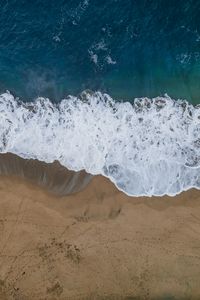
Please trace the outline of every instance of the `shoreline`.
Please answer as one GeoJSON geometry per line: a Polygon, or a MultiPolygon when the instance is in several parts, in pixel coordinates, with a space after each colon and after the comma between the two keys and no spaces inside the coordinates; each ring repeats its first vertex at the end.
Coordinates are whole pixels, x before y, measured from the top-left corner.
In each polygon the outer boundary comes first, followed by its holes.
{"type": "Polygon", "coordinates": [[[48,192],[58,196],[64,196],[79,192],[85,188],[89,184],[93,177],[97,177],[101,176],[105,178],[114,185],[117,190],[121,192],[128,197],[133,198],[155,198],[170,197],[174,198],[175,197],[191,190],[200,190],[200,188],[196,187],[192,187],[182,191],[174,195],[166,195],[168,194],[148,196],[144,195],[136,196],[132,196],[127,193],[115,185],[109,177],[101,175],[93,175],[86,172],[85,170],[77,171],[70,170],[63,166],[59,161],[55,161],[51,163],[47,163],[43,161],[36,159],[26,159],[19,156],[15,154],[9,152],[7,153],[0,153],[0,176],[10,176],[17,179],[20,178],[30,183],[35,184],[43,188],[48,192]]]}
{"type": "Polygon", "coordinates": [[[51,193],[60,196],[62,196],[70,194],[75,193],[81,190],[91,181],[92,175],[89,174],[84,171],[85,170],[77,172],[69,170],[63,166],[57,161],[55,161],[52,163],[45,163],[44,161],[40,161],[36,159],[25,159],[16,155],[12,153],[0,153],[0,175],[15,176],[13,177],[24,179],[29,182],[35,184],[44,188],[51,193]]]}

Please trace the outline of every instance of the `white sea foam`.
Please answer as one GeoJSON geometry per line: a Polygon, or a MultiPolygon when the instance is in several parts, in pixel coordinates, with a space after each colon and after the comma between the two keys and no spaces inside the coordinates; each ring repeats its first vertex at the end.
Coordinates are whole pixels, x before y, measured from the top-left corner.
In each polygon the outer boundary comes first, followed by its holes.
{"type": "Polygon", "coordinates": [[[85,92],[78,98],[70,96],[57,105],[53,105],[48,99],[39,98],[34,102],[24,104],[15,99],[9,92],[0,95],[0,153],[11,152],[25,158],[35,158],[47,162],[57,160],[69,169],[78,170],[84,169],[91,174],[101,174],[110,178],[119,189],[130,195],[136,196],[143,195],[173,195],[193,187],[200,188],[200,106],[194,107],[186,101],[179,100],[175,101],[168,96],[151,99],[145,98],[135,99],[133,104],[127,102],[121,103],[113,101],[108,95],[97,92],[93,94],[85,92]]]}
{"type": "Polygon", "coordinates": [[[105,57],[107,58],[105,58],[108,64],[116,64],[116,61],[112,59],[113,58],[109,55],[107,56],[105,57]]]}

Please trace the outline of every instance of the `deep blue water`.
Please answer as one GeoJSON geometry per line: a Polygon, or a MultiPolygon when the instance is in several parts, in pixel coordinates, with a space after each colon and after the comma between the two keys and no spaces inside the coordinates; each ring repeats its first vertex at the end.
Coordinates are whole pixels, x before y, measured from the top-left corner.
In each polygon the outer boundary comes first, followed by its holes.
{"type": "Polygon", "coordinates": [[[67,94],[76,94],[85,89],[99,90],[107,92],[113,97],[127,99],[144,96],[157,96],[166,93],[175,98],[185,98],[193,103],[200,103],[200,1],[196,0],[164,0],[151,1],[145,0],[56,0],[34,0],[5,0],[0,2],[0,91],[10,90],[14,94],[27,100],[39,96],[47,96],[57,101],[67,94]]]}

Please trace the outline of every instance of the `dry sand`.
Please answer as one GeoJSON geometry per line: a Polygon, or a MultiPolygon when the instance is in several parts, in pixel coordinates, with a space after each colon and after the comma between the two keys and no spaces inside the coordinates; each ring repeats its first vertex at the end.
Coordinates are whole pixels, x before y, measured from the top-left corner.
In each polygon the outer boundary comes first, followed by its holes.
{"type": "Polygon", "coordinates": [[[176,197],[148,198],[131,198],[118,191],[111,182],[100,176],[95,176],[85,189],[72,195],[60,197],[49,194],[42,188],[25,180],[10,176],[0,176],[0,300],[9,299],[15,300],[68,299],[161,299],[169,300],[176,299],[200,299],[200,191],[191,190],[176,197]]]}

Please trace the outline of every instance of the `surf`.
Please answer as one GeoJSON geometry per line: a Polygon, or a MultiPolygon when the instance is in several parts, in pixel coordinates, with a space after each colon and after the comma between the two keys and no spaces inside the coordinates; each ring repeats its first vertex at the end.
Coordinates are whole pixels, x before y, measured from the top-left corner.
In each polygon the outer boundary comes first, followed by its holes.
{"type": "Polygon", "coordinates": [[[150,98],[136,98],[131,102],[121,102],[113,100],[108,94],[85,91],[77,97],[71,95],[56,104],[52,103],[49,99],[40,97],[31,102],[23,102],[8,92],[0,94],[0,153],[13,153],[25,159],[35,159],[48,163],[57,161],[69,170],[78,171],[84,170],[88,173],[94,175],[100,174],[107,177],[116,185],[118,189],[131,196],[157,196],[168,195],[173,196],[183,191],[194,187],[200,190],[200,106],[194,106],[185,100],[175,100],[166,95],[162,97],[150,98]]]}

